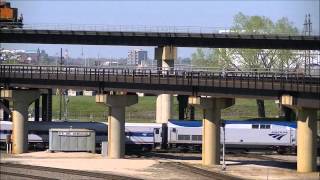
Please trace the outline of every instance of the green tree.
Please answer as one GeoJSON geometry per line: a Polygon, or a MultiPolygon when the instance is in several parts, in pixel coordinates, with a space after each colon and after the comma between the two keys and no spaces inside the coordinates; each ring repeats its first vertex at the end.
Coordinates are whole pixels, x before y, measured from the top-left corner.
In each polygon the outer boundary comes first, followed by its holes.
{"type": "MultiPolygon", "coordinates": [[[[220,48],[216,49],[206,50],[210,53],[207,54],[199,48],[192,56],[192,62],[195,62],[195,65],[204,66],[212,66],[225,69],[248,70],[256,69],[275,70],[286,70],[299,68],[302,64],[301,57],[296,52],[288,50],[264,49],[253,49],[227,48],[220,48]]],[[[274,23],[269,18],[262,16],[247,16],[242,13],[238,13],[234,18],[233,26],[230,30],[231,33],[248,34],[289,34],[293,35],[298,34],[297,28],[286,18],[282,18],[274,23]]],[[[257,98],[258,114],[259,117],[265,117],[264,101],[257,98]]]]}

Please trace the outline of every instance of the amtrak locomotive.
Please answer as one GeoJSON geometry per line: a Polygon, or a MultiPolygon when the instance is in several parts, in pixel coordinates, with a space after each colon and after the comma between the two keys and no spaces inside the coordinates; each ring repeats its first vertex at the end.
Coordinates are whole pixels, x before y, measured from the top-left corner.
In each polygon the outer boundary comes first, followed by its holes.
{"type": "MultiPolygon", "coordinates": [[[[282,121],[249,120],[247,121],[224,121],[225,126],[221,128],[221,141],[222,143],[224,131],[225,131],[225,142],[227,148],[239,148],[247,150],[255,148],[269,149],[278,151],[279,153],[296,151],[296,122],[282,121]]],[[[147,123],[125,123],[126,145],[127,146],[149,150],[165,146],[171,149],[176,149],[185,151],[192,150],[201,150],[202,136],[202,121],[170,120],[167,124],[147,123]]],[[[28,121],[27,125],[28,131],[28,143],[33,147],[40,147],[45,148],[48,144],[48,134],[50,128],[83,128],[95,130],[97,147],[101,144],[102,141],[107,141],[107,123],[95,122],[60,122],[56,121],[52,122],[38,122],[28,121]]],[[[8,121],[1,121],[0,136],[1,143],[4,144],[7,135],[12,133],[12,122],[8,121]]]]}

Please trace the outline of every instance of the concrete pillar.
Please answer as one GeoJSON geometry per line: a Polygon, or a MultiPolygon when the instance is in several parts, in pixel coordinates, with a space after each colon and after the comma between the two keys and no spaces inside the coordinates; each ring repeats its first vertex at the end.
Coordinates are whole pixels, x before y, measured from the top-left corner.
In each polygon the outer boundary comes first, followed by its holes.
{"type": "Polygon", "coordinates": [[[317,155],[316,157],[317,151],[317,110],[313,109],[302,108],[297,110],[297,165],[297,171],[300,172],[311,172],[316,171],[317,167],[317,155]]]}
{"type": "Polygon", "coordinates": [[[167,123],[169,118],[171,118],[172,110],[172,103],[173,105],[172,95],[168,94],[161,94],[157,96],[156,105],[156,123],[167,123]]]}
{"type": "Polygon", "coordinates": [[[28,120],[28,108],[31,103],[36,99],[39,98],[40,93],[36,90],[1,90],[1,97],[3,97],[7,99],[12,101],[13,105],[12,116],[13,125],[12,130],[12,140],[13,146],[12,146],[14,154],[18,154],[22,153],[27,152],[28,136],[28,132],[26,124],[27,118],[28,120]]]}
{"type": "Polygon", "coordinates": [[[108,127],[108,157],[111,158],[123,158],[125,153],[125,107],[128,106],[135,104],[138,102],[138,96],[136,95],[97,95],[96,98],[96,102],[101,103],[105,103],[108,107],[109,105],[108,127]]]}
{"type": "Polygon", "coordinates": [[[47,104],[47,121],[50,121],[51,123],[52,119],[52,89],[48,89],[47,104]]]}
{"type": "Polygon", "coordinates": [[[234,99],[218,98],[205,98],[193,97],[189,97],[189,104],[197,106],[203,109],[204,115],[203,121],[202,144],[202,165],[220,165],[220,129],[221,113],[221,109],[223,109],[231,106],[235,103],[234,99]]]}
{"type": "Polygon", "coordinates": [[[190,120],[195,120],[195,109],[192,105],[190,108],[189,106],[190,112],[190,120]]]}
{"type": "Polygon", "coordinates": [[[185,114],[186,109],[188,106],[188,96],[184,95],[179,95],[177,96],[179,111],[179,120],[183,120],[186,119],[185,114]]]}
{"type": "MultiPolygon", "coordinates": [[[[172,46],[160,46],[162,47],[157,47],[155,50],[155,58],[157,61],[157,67],[163,71],[160,71],[164,74],[170,73],[173,69],[174,65],[174,60],[177,59],[177,48],[172,46]]],[[[157,101],[156,106],[157,106],[156,111],[156,122],[159,123],[166,123],[171,118],[172,110],[172,103],[173,105],[172,96],[169,94],[162,94],[157,97],[157,101]]]]}
{"type": "Polygon", "coordinates": [[[41,112],[42,116],[42,121],[47,121],[47,108],[48,108],[47,104],[49,103],[47,103],[48,97],[47,99],[48,95],[46,94],[42,94],[41,97],[41,103],[42,103],[41,107],[42,113],[41,112]]]}
{"type": "Polygon", "coordinates": [[[296,117],[294,111],[288,107],[287,107],[283,105],[279,104],[280,113],[280,117],[282,117],[286,119],[284,120],[291,121],[292,121],[296,119],[296,117]]]}
{"type": "Polygon", "coordinates": [[[319,109],[319,105],[316,104],[319,103],[315,101],[313,102],[305,103],[297,98],[290,95],[282,95],[280,100],[281,104],[290,108],[296,112],[297,120],[297,149],[297,172],[311,172],[316,171],[317,167],[316,162],[317,164],[317,155],[316,157],[317,151],[317,109],[319,109]]]}
{"type": "Polygon", "coordinates": [[[38,123],[39,119],[39,107],[40,109],[39,100],[40,102],[39,98],[35,100],[34,105],[34,121],[37,121],[38,123]]]}
{"type": "Polygon", "coordinates": [[[5,99],[4,99],[0,101],[0,109],[2,110],[3,120],[4,121],[9,121],[9,116],[10,112],[9,101],[5,99]]]}

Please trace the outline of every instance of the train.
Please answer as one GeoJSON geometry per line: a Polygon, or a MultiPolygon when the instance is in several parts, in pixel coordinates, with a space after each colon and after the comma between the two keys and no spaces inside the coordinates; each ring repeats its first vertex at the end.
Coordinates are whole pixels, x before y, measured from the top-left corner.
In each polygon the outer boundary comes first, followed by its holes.
{"type": "MultiPolygon", "coordinates": [[[[248,120],[244,121],[232,120],[226,120],[221,128],[221,143],[225,142],[227,149],[241,149],[247,151],[254,149],[260,149],[276,151],[279,153],[296,152],[296,128],[297,126],[295,121],[279,121],[257,120],[248,120]]],[[[168,123],[161,124],[157,123],[125,123],[126,146],[144,150],[151,150],[165,148],[170,150],[189,151],[201,151],[202,146],[202,121],[192,120],[169,120],[168,123]]],[[[38,122],[28,121],[27,125],[28,131],[28,143],[30,147],[34,147],[47,148],[49,139],[49,129],[54,128],[82,128],[95,130],[96,134],[96,144],[98,148],[103,141],[107,141],[107,137],[108,123],[98,122],[76,122],[68,121],[38,122]]],[[[6,140],[6,136],[12,133],[12,121],[1,121],[0,136],[0,141],[3,147],[6,140]]]]}
{"type": "Polygon", "coordinates": [[[11,29],[16,28],[22,28],[23,26],[23,15],[18,16],[18,9],[16,8],[12,8],[10,3],[5,1],[0,0],[0,28],[7,28],[11,29]]]}

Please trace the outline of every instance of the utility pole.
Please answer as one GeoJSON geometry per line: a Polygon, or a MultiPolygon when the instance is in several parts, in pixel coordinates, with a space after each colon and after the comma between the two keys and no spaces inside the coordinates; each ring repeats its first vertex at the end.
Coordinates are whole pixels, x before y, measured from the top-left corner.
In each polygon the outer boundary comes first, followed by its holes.
{"type": "MultiPolygon", "coordinates": [[[[304,29],[304,35],[306,36],[310,36],[312,31],[312,27],[311,18],[310,14],[308,14],[305,16],[304,29]]],[[[307,74],[307,72],[310,76],[311,68],[310,70],[311,66],[310,68],[311,60],[311,52],[310,50],[306,50],[305,53],[305,74],[307,74]],[[308,72],[307,70],[308,68],[308,72]]]]}
{"type": "Polygon", "coordinates": [[[63,62],[63,49],[61,47],[60,56],[60,66],[62,66],[63,62]]]}
{"type": "MultiPolygon", "coordinates": [[[[59,102],[60,100],[59,105],[59,120],[63,119],[62,118],[62,92],[63,94],[62,89],[58,89],[59,91],[59,102]]],[[[60,66],[62,71],[62,66],[63,56],[62,51],[63,51],[61,47],[60,56],[60,66]]]]}

